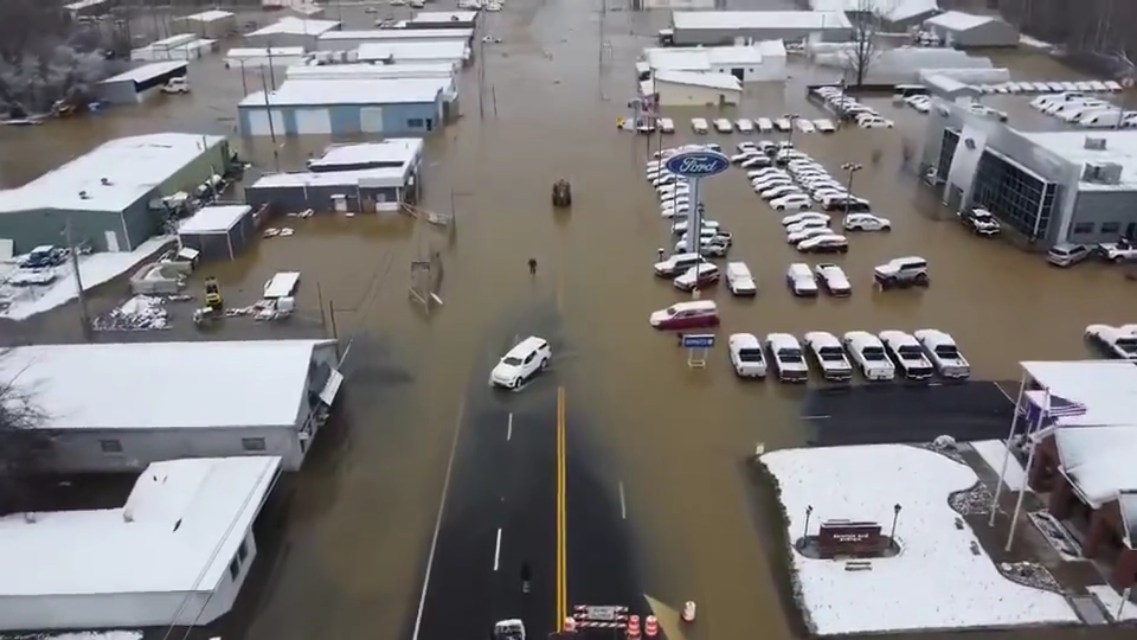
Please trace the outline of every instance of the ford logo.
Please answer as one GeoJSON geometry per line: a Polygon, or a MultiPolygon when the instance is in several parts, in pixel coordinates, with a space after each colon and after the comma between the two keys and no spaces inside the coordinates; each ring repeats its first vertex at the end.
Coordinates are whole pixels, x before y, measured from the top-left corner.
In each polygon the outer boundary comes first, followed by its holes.
{"type": "Polygon", "coordinates": [[[677,175],[693,178],[706,177],[722,173],[730,167],[730,159],[723,154],[713,151],[696,151],[676,154],[668,159],[665,164],[667,170],[677,175]]]}

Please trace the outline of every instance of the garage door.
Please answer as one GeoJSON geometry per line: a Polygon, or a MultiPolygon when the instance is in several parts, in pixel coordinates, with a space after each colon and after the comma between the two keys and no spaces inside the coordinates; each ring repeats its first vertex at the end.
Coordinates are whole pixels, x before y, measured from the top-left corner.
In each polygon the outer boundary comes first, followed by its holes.
{"type": "Polygon", "coordinates": [[[383,111],[382,107],[363,107],[360,112],[361,126],[361,131],[367,133],[379,133],[384,130],[383,123],[383,111]]]}
{"type": "Polygon", "coordinates": [[[327,135],[332,133],[331,127],[330,112],[326,109],[320,109],[296,109],[295,113],[297,133],[301,135],[327,135]]]}
{"type": "Polygon", "coordinates": [[[248,128],[244,133],[249,136],[261,136],[269,134],[269,120],[267,111],[256,109],[251,109],[247,111],[248,128]]]}

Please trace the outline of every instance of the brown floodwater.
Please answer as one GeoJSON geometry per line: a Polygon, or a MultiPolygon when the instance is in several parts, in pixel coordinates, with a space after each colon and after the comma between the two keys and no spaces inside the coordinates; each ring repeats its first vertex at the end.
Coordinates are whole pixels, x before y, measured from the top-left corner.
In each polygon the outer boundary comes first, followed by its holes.
{"type": "MultiPolygon", "coordinates": [[[[283,222],[298,229],[295,236],[263,241],[235,263],[211,267],[232,302],[253,302],[262,281],[281,268],[303,272],[300,305],[312,331],[335,331],[352,342],[356,390],[347,392],[351,429],[335,449],[305,469],[281,532],[287,550],[272,571],[272,584],[257,600],[247,638],[282,640],[329,636],[394,638],[415,606],[453,431],[463,403],[510,337],[549,326],[526,315],[536,308],[555,314],[570,354],[560,364],[571,412],[585,410],[609,455],[610,477],[622,478],[646,588],[674,598],[698,600],[703,617],[695,638],[787,638],[791,632],[753,515],[752,494],[738,465],[760,442],[779,448],[802,443],[797,389],[737,382],[720,347],[704,370],[690,370],[673,340],[648,328],[647,314],[681,299],[671,285],[650,275],[656,250],[673,242],[643,175],[647,141],[614,128],[633,90],[632,61],[667,19],[666,13],[639,14],[565,0],[515,1],[503,13],[485,15],[482,30],[503,40],[480,49],[482,107],[476,69],[463,75],[461,121],[427,141],[425,208],[457,214],[455,234],[397,219],[321,217],[283,222]],[[443,306],[428,318],[406,300],[410,262],[437,250],[444,254],[443,306]],[[572,182],[574,203],[570,214],[552,210],[549,185],[562,176],[572,182]],[[531,256],[541,264],[535,280],[524,266],[531,256]]],[[[881,102],[898,129],[796,135],[793,142],[835,171],[844,161],[864,164],[852,186],[893,222],[893,233],[858,235],[840,261],[858,289],[850,300],[796,301],[781,285],[785,267],[798,256],[783,240],[779,218],[753,194],[738,170],[709,180],[704,189],[707,211],[735,234],[732,260],[746,260],[760,282],[754,302],[739,302],[718,291],[724,329],[757,333],[938,328],[953,333],[980,378],[1017,380],[1020,359],[1087,358],[1081,331],[1090,322],[1125,324],[1137,316],[1134,286],[1116,269],[1094,264],[1061,271],[1004,243],[979,241],[950,220],[901,162],[903,139],[921,140],[922,116],[881,102]],[[872,266],[903,255],[924,255],[931,265],[933,285],[927,291],[876,293],[869,287],[872,266]]],[[[233,132],[234,102],[262,81],[259,74],[225,71],[216,55],[191,67],[194,94],[28,129],[0,129],[0,181],[16,185],[114,136],[153,131],[233,132]]],[[[724,114],[752,117],[794,113],[825,117],[804,99],[803,80],[827,75],[795,63],[789,86],[749,91],[744,105],[724,114]]],[[[297,168],[327,140],[260,140],[242,143],[243,153],[261,170],[297,168]]],[[[78,340],[73,308],[26,323],[27,340],[78,340]]],[[[689,118],[717,116],[711,109],[667,109],[679,127],[666,145],[704,139],[732,147],[742,136],[694,136],[689,118]]],[[[1012,59],[1025,78],[1074,78],[1076,74],[1035,55],[1012,59]]],[[[347,5],[338,10],[349,24],[362,29],[377,16],[347,5]]],[[[230,335],[265,337],[277,334],[249,320],[230,335]]],[[[125,294],[120,285],[96,297],[103,306],[125,294]]]]}

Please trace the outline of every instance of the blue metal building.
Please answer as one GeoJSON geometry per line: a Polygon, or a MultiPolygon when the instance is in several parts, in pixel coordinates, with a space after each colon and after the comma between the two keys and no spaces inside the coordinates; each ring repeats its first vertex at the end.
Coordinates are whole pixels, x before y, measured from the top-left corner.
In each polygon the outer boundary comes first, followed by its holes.
{"type": "Polygon", "coordinates": [[[273,93],[258,92],[247,97],[238,105],[239,130],[244,137],[319,135],[336,137],[372,133],[388,136],[407,135],[424,135],[443,127],[445,91],[452,82],[445,78],[401,78],[396,79],[306,80],[287,80],[273,93]]]}

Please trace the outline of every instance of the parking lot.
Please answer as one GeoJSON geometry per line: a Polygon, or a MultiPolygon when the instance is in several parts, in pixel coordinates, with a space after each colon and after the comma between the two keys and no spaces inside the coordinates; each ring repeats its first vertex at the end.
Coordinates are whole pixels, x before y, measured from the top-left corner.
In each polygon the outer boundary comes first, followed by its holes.
{"type": "MultiPolygon", "coordinates": [[[[456,214],[456,232],[399,221],[325,216],[293,222],[295,236],[264,240],[235,262],[209,268],[232,299],[250,296],[273,272],[288,268],[303,272],[299,305],[312,313],[312,331],[332,331],[328,317],[335,310],[335,333],[353,342],[344,437],[324,445],[323,462],[305,470],[281,532],[284,548],[271,572],[275,584],[260,595],[242,632],[247,638],[282,640],[320,635],[400,637],[413,617],[453,432],[467,398],[482,393],[489,366],[514,339],[558,327],[557,373],[568,391],[570,416],[577,406],[590,417],[579,425],[604,452],[594,460],[582,449],[582,464],[604,464],[604,477],[619,479],[643,590],[666,602],[699,601],[701,619],[696,638],[790,635],[750,506],[752,498],[740,462],[761,442],[772,448],[804,443],[812,433],[799,419],[807,388],[736,380],[722,346],[711,351],[706,369],[690,369],[673,336],[651,330],[647,315],[686,297],[650,272],[658,249],[675,243],[642,170],[654,140],[614,128],[633,90],[632,63],[667,16],[586,7],[564,0],[518,3],[484,16],[483,33],[502,39],[476,52],[485,76],[468,69],[461,82],[462,120],[427,141],[424,207],[456,214]],[[406,299],[411,262],[435,251],[442,253],[444,305],[428,317],[406,299]],[[561,177],[572,183],[572,211],[553,210],[549,188],[561,177]],[[534,277],[525,266],[530,257],[540,264],[534,277]]],[[[896,128],[795,134],[792,143],[836,173],[842,163],[859,163],[852,189],[892,222],[892,232],[854,234],[847,254],[823,258],[843,265],[854,290],[849,298],[795,299],[783,284],[788,263],[803,260],[784,238],[779,215],[761,202],[737,168],[705,181],[706,213],[734,234],[730,258],[748,263],[759,285],[756,299],[732,299],[722,286],[702,296],[718,301],[723,322],[718,334],[829,331],[937,328],[952,333],[980,379],[1018,379],[1018,360],[1088,357],[1081,333],[1089,323],[1123,324],[1137,317],[1134,285],[1112,266],[1087,263],[1068,270],[1050,269],[1039,256],[971,235],[924,190],[904,148],[921,140],[924,116],[879,97],[865,100],[896,122],[896,128]],[[881,292],[871,289],[872,267],[901,256],[922,256],[929,264],[930,288],[881,292]]],[[[213,59],[191,67],[195,93],[80,120],[0,132],[5,182],[22,181],[109,137],[159,129],[229,133],[243,79],[213,59]]],[[[829,77],[796,62],[789,85],[750,90],[740,107],[725,109],[664,109],[678,126],[665,145],[715,141],[728,150],[744,139],[782,140],[785,134],[693,134],[691,117],[830,116],[805,99],[805,83],[829,77]]],[[[326,139],[244,143],[242,153],[260,170],[298,168],[326,139]]],[[[77,340],[73,305],[13,328],[26,340],[77,340]]],[[[1053,63],[1031,59],[1023,79],[1078,77],[1053,63]]],[[[342,7],[344,21],[364,29],[377,17],[358,7],[342,7]]],[[[203,338],[184,320],[153,339],[203,338]]],[[[220,337],[272,337],[274,333],[250,322],[220,337]]],[[[97,295],[108,305],[123,296],[123,284],[97,295]]],[[[597,487],[611,505],[618,484],[597,487]]]]}

